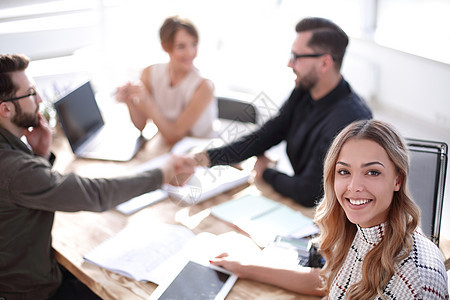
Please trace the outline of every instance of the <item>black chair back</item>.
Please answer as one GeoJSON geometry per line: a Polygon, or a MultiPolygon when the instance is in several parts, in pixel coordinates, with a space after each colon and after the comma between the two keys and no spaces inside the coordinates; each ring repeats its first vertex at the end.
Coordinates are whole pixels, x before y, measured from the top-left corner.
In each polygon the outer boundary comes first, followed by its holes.
{"type": "Polygon", "coordinates": [[[414,139],[406,139],[410,157],[410,170],[408,180],[408,186],[414,200],[421,210],[421,227],[425,235],[429,237],[434,243],[439,244],[439,234],[441,225],[442,209],[443,205],[448,155],[448,148],[447,143],[414,139]]]}
{"type": "Polygon", "coordinates": [[[255,124],[257,123],[257,112],[255,107],[250,103],[230,98],[222,97],[218,97],[218,115],[220,119],[235,120],[235,121],[244,122],[255,124]]]}

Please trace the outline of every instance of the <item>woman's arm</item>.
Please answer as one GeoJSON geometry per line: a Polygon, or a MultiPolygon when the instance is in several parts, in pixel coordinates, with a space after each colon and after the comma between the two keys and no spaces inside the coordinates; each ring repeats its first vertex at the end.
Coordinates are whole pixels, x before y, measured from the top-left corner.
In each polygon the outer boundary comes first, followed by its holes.
{"type": "Polygon", "coordinates": [[[212,265],[217,265],[229,270],[241,278],[249,279],[269,284],[305,295],[324,296],[324,292],[320,290],[321,284],[321,280],[319,276],[320,269],[316,268],[300,267],[293,269],[284,269],[256,264],[245,264],[239,261],[228,259],[228,255],[225,253],[211,261],[212,265]]]}
{"type": "Polygon", "coordinates": [[[122,86],[117,89],[116,97],[118,101],[126,104],[128,108],[131,120],[137,129],[141,131],[144,129],[149,118],[145,112],[148,105],[145,103],[152,103],[151,98],[149,101],[147,98],[151,97],[151,86],[147,83],[149,79],[150,70],[151,66],[145,68],[142,72],[141,76],[142,86],[136,84],[128,83],[122,86]]]}

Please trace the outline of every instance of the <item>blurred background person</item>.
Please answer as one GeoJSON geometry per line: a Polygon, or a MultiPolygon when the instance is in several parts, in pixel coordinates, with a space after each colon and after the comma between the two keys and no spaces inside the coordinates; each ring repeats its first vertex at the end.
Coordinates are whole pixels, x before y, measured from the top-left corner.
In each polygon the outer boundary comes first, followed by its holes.
{"type": "Polygon", "coordinates": [[[262,125],[259,129],[224,146],[197,153],[194,156],[196,163],[203,166],[232,165],[254,156],[258,157],[254,167],[256,178],[261,178],[277,192],[306,207],[314,207],[323,194],[322,180],[323,160],[331,142],[340,130],[353,121],[372,118],[372,112],[365,102],[351,87],[340,72],[342,63],[349,40],[347,34],[336,24],[330,20],[316,17],[307,17],[298,22],[295,28],[297,34],[291,48],[291,57],[288,64],[296,76],[294,89],[277,114],[262,125]],[[267,150],[282,142],[286,141],[286,152],[294,172],[293,176],[277,170],[275,164],[265,154],[267,150]]]}
{"type": "Polygon", "coordinates": [[[132,122],[141,132],[145,127],[148,121],[152,120],[168,144],[173,144],[185,136],[206,137],[214,137],[213,123],[217,116],[217,101],[214,95],[214,86],[211,81],[202,77],[193,62],[197,55],[199,36],[196,28],[189,20],[174,16],[166,19],[160,29],[160,39],[163,50],[168,53],[170,59],[168,63],[150,65],[143,70],[139,82],[135,83],[129,82],[117,90],[117,100],[127,104],[132,122]]]}

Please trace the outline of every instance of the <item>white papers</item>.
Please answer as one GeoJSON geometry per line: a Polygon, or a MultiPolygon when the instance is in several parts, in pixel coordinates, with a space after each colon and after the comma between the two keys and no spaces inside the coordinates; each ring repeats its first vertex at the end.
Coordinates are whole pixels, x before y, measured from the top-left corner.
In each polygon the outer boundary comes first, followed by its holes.
{"type": "Polygon", "coordinates": [[[217,248],[221,243],[221,238],[211,233],[204,232],[191,239],[179,253],[171,258],[172,262],[171,266],[167,265],[162,270],[167,276],[147,300],[166,299],[213,299],[224,299],[234,284],[237,279],[236,275],[224,269],[209,264],[208,260],[214,257],[218,254],[217,248]]]}
{"type": "MultiPolygon", "coordinates": [[[[177,187],[169,185],[162,186],[163,188],[132,199],[116,207],[117,210],[125,214],[131,214],[145,207],[167,198],[169,196],[180,205],[194,205],[247,182],[251,172],[247,170],[239,170],[230,166],[216,166],[211,168],[197,167],[195,173],[187,183],[182,187],[177,187]]],[[[171,152],[157,157],[142,164],[132,170],[133,174],[160,167],[170,158],[171,154],[181,155],[194,148],[202,150],[220,145],[220,140],[214,139],[204,139],[189,137],[185,137],[174,146],[171,152]]]]}
{"type": "Polygon", "coordinates": [[[193,238],[186,242],[181,250],[161,264],[155,272],[158,272],[159,278],[163,282],[173,277],[188,260],[192,260],[204,264],[208,264],[209,260],[224,252],[228,253],[234,257],[258,258],[256,257],[262,252],[253,241],[243,235],[233,232],[228,232],[220,235],[216,235],[208,232],[201,232],[193,238]]]}
{"type": "Polygon", "coordinates": [[[196,152],[204,151],[208,149],[215,148],[223,145],[223,141],[219,139],[209,139],[190,137],[185,137],[182,139],[173,146],[170,152],[176,155],[181,155],[186,154],[193,150],[196,152]]]}
{"type": "MultiPolygon", "coordinates": [[[[164,188],[172,199],[184,205],[192,205],[206,200],[217,195],[247,182],[251,172],[247,170],[240,170],[230,166],[216,166],[211,168],[201,167],[196,168],[195,173],[183,187],[178,187],[167,185],[164,188]]],[[[184,154],[194,149],[200,151],[221,146],[223,141],[216,139],[206,139],[186,137],[181,140],[172,148],[171,153],[178,155],[184,154]]]]}
{"type": "Polygon", "coordinates": [[[166,153],[168,154],[161,155],[148,161],[143,163],[136,167],[131,170],[131,173],[134,174],[142,172],[160,167],[166,163],[170,157],[171,153],[166,153]]]}
{"type": "Polygon", "coordinates": [[[229,190],[235,187],[247,183],[250,175],[250,171],[240,170],[230,166],[216,166],[211,168],[197,167],[195,173],[185,185],[181,187],[178,187],[167,185],[164,188],[172,199],[179,202],[180,204],[191,205],[204,201],[212,197],[229,190]]]}
{"type": "MultiPolygon", "coordinates": [[[[117,206],[116,205],[116,209],[122,213],[128,215],[133,213],[145,207],[158,202],[164,199],[168,196],[167,192],[161,189],[156,190],[131,199],[117,206]]],[[[161,166],[171,157],[169,153],[157,157],[144,163],[133,169],[130,173],[134,174],[157,168],[161,166]]]]}
{"type": "Polygon", "coordinates": [[[180,267],[184,265],[186,261],[192,259],[204,263],[208,263],[209,260],[219,254],[217,236],[211,233],[203,232],[194,237],[184,244],[182,249],[172,256],[159,266],[157,272],[159,272],[158,279],[163,282],[174,276],[179,271],[180,267]]]}
{"type": "Polygon", "coordinates": [[[84,256],[85,260],[92,263],[109,270],[140,281],[151,281],[158,284],[165,276],[163,271],[158,271],[163,263],[180,251],[185,244],[195,236],[189,229],[179,225],[175,225],[156,223],[152,223],[130,225],[108,240],[99,245],[84,256]]]}
{"type": "MultiPolygon", "coordinates": [[[[165,185],[160,189],[154,191],[132,199],[116,207],[116,209],[125,214],[131,214],[147,206],[162,200],[170,196],[172,200],[181,205],[193,205],[206,200],[247,182],[250,175],[250,171],[244,170],[239,170],[230,166],[216,166],[211,168],[197,167],[194,174],[184,186],[180,187],[165,185]]],[[[159,157],[158,162],[162,161],[165,157],[159,157]]]]}
{"type": "Polygon", "coordinates": [[[164,190],[158,189],[158,190],[148,193],[142,195],[131,199],[117,206],[116,209],[121,212],[127,215],[131,214],[145,207],[158,202],[168,197],[168,193],[164,190]]]}
{"type": "Polygon", "coordinates": [[[139,223],[133,223],[83,256],[86,261],[106,269],[139,281],[149,281],[159,284],[174,276],[187,260],[194,260],[206,264],[212,258],[225,251],[231,251],[231,248],[238,248],[237,243],[242,244],[243,237],[235,233],[229,233],[219,236],[206,232],[201,233],[196,236],[188,229],[183,226],[144,221],[139,223]]]}

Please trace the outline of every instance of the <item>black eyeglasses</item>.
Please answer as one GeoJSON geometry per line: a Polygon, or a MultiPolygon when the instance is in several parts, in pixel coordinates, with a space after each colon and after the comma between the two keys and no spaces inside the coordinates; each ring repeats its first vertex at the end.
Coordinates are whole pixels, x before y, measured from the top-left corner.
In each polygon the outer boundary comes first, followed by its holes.
{"type": "Polygon", "coordinates": [[[291,52],[291,56],[290,58],[293,63],[296,59],[303,58],[313,58],[320,57],[324,55],[326,55],[326,53],[322,53],[306,54],[297,54],[293,52],[291,52]]]}
{"type": "Polygon", "coordinates": [[[25,98],[32,96],[35,96],[37,93],[35,89],[31,88],[30,90],[31,90],[29,94],[17,97],[11,98],[4,100],[0,100],[0,104],[2,102],[7,102],[19,100],[25,98]]]}

